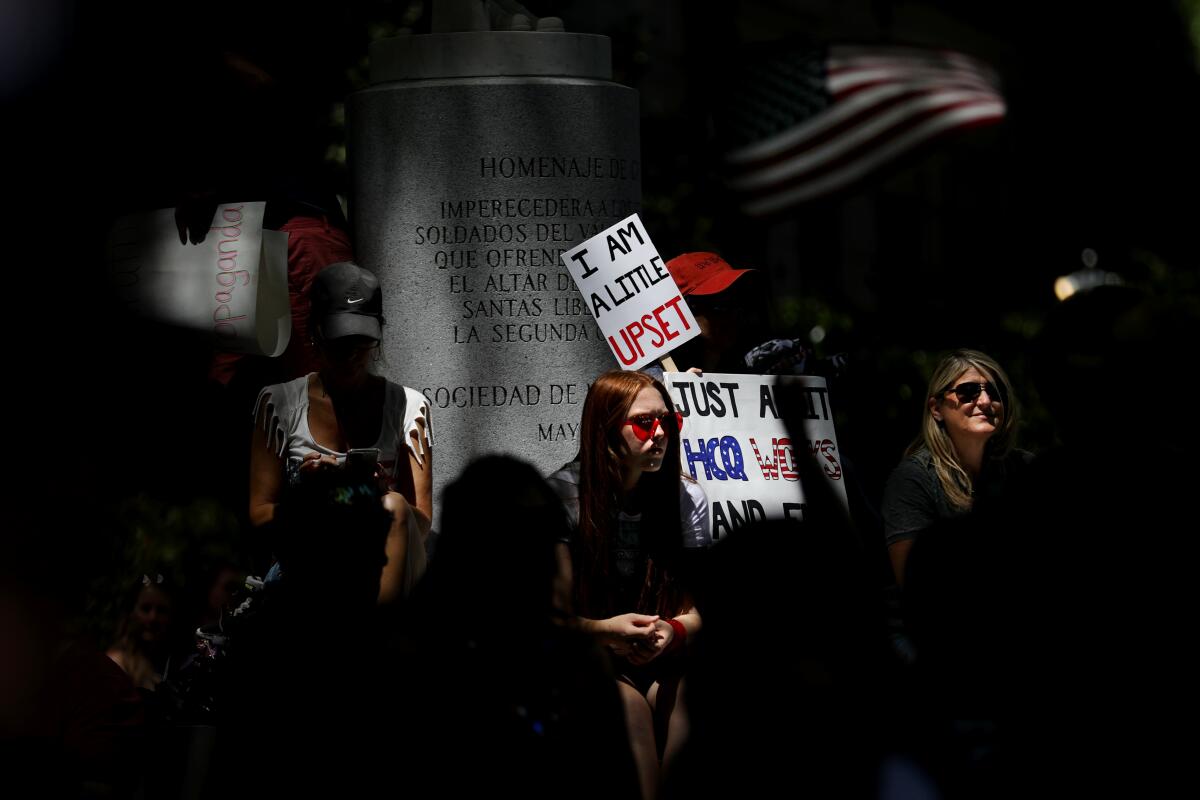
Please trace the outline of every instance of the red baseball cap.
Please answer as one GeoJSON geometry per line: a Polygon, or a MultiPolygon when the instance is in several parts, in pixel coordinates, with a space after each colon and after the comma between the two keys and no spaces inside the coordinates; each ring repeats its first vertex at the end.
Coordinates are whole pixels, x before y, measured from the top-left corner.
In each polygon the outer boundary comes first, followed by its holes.
{"type": "Polygon", "coordinates": [[[683,295],[707,295],[716,294],[727,289],[742,275],[755,270],[749,269],[735,269],[717,254],[708,252],[683,253],[668,261],[667,267],[683,295]]]}

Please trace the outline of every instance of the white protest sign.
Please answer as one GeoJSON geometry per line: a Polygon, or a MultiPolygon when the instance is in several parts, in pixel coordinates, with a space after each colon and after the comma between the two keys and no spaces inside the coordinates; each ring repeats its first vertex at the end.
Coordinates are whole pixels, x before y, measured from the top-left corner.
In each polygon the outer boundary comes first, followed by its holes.
{"type": "Polygon", "coordinates": [[[683,472],[697,480],[708,497],[713,540],[717,541],[742,526],[758,520],[780,518],[803,519],[806,503],[800,477],[802,458],[815,457],[823,475],[844,507],[848,506],[826,380],[812,376],[762,376],[707,373],[701,377],[690,373],[666,373],[663,380],[684,420],[681,435],[681,457],[683,472]],[[776,388],[783,383],[789,384],[788,400],[803,406],[791,409],[788,416],[803,423],[802,439],[792,439],[783,421],[776,388]]]}
{"type": "Polygon", "coordinates": [[[561,255],[562,259],[623,370],[635,370],[667,355],[675,348],[699,334],[699,327],[636,213],[561,255]]]}
{"type": "Polygon", "coordinates": [[[180,244],[173,208],[120,218],[109,234],[109,277],[115,293],[134,313],[172,325],[210,334],[221,349],[276,357],[286,349],[292,328],[287,285],[287,233],[262,229],[265,202],[219,204],[208,233],[201,244],[180,244]]]}

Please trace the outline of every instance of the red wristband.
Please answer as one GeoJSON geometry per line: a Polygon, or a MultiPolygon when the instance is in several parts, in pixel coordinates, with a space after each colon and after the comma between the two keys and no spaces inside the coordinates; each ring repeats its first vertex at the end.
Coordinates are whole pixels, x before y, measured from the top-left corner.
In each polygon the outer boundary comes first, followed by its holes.
{"type": "Polygon", "coordinates": [[[677,619],[672,618],[665,621],[671,626],[674,631],[674,636],[668,647],[668,651],[673,651],[684,647],[687,639],[687,631],[684,625],[677,619]]]}

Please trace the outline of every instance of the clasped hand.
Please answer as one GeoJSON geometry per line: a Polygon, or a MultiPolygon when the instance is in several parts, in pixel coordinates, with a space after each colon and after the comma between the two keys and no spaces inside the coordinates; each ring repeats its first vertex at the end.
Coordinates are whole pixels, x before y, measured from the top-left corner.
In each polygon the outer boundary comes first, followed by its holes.
{"type": "Polygon", "coordinates": [[[631,664],[638,665],[649,663],[666,651],[675,635],[674,628],[658,616],[630,613],[608,619],[607,645],[614,654],[628,660],[631,664]]]}

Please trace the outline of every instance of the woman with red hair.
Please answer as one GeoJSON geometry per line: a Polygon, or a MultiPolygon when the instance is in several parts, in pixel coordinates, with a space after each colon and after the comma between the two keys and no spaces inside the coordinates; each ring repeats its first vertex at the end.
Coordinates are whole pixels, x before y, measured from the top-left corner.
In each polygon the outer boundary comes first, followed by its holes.
{"type": "Polygon", "coordinates": [[[644,373],[615,371],[598,376],[585,401],[579,434],[581,444],[576,460],[550,476],[550,482],[563,500],[574,525],[573,539],[560,547],[564,590],[567,586],[580,627],[594,635],[612,654],[626,713],[627,725],[644,798],[652,797],[657,789],[660,755],[670,760],[687,729],[683,714],[675,704],[687,643],[701,627],[700,616],[681,581],[686,551],[711,545],[706,497],[698,484],[680,474],[680,417],[663,385],[644,373]]]}

